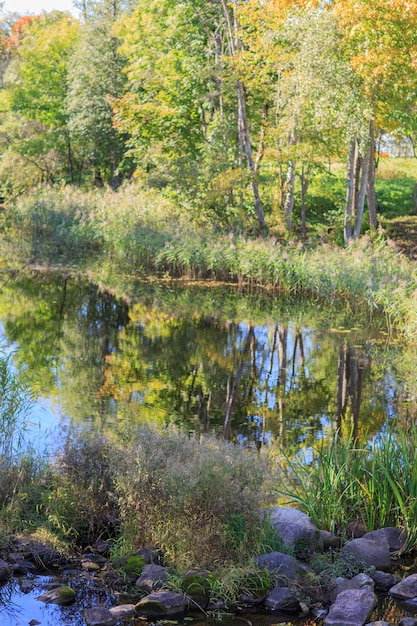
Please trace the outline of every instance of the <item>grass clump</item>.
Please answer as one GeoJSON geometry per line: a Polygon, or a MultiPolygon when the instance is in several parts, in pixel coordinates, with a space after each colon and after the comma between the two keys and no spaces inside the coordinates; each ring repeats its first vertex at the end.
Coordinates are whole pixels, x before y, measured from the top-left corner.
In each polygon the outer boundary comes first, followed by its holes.
{"type": "Polygon", "coordinates": [[[417,442],[417,429],[413,426],[405,432],[399,429],[388,433],[382,433],[368,442],[359,443],[351,436],[344,437],[337,435],[334,439],[323,442],[320,448],[312,450],[311,463],[287,458],[290,479],[285,486],[279,489],[280,494],[288,498],[290,503],[297,503],[313,520],[321,528],[343,534],[349,521],[360,520],[368,531],[389,526],[402,528],[406,536],[405,552],[417,548],[417,530],[415,522],[417,518],[417,460],[415,453],[417,442]]]}
{"type": "Polygon", "coordinates": [[[124,472],[118,474],[118,495],[123,536],[130,551],[150,544],[162,552],[167,563],[182,571],[192,567],[208,567],[220,562],[245,560],[258,547],[256,531],[260,524],[260,509],[264,495],[263,487],[267,473],[267,465],[258,457],[229,443],[208,436],[201,440],[190,438],[178,431],[169,429],[161,433],[152,428],[142,428],[129,448],[128,460],[124,472]],[[237,537],[233,529],[233,521],[238,516],[245,531],[237,537]]]}

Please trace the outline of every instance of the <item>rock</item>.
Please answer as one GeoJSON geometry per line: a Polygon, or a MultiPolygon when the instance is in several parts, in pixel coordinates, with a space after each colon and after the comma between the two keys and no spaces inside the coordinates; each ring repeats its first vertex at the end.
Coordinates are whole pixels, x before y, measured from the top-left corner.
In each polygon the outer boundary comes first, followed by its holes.
{"type": "Polygon", "coordinates": [[[91,572],[95,572],[100,570],[101,568],[100,564],[95,562],[88,559],[83,559],[81,563],[81,566],[84,571],[91,572]]]}
{"type": "Polygon", "coordinates": [[[400,600],[409,600],[417,597],[417,574],[412,574],[399,582],[392,587],[389,591],[389,595],[400,600]]]}
{"type": "Polygon", "coordinates": [[[1,559],[0,560],[0,581],[6,580],[10,577],[12,573],[12,569],[9,564],[5,561],[1,559]]]}
{"type": "Polygon", "coordinates": [[[125,604],[123,605],[119,605],[115,607],[109,609],[109,612],[116,622],[117,621],[133,616],[135,613],[135,606],[132,604],[125,604]]]}
{"type": "Polygon", "coordinates": [[[262,569],[266,569],[272,571],[280,576],[288,579],[295,580],[297,576],[297,561],[289,555],[278,552],[273,552],[258,556],[257,561],[258,566],[262,569]]]}
{"type": "Polygon", "coordinates": [[[37,619],[33,619],[31,620],[30,620],[28,624],[30,625],[28,626],[37,626],[42,623],[36,620],[37,619]]]}
{"type": "Polygon", "coordinates": [[[208,604],[210,595],[210,585],[208,577],[208,572],[204,570],[193,569],[186,572],[183,577],[181,588],[187,596],[191,609],[196,609],[205,610],[208,604]]]}
{"type": "Polygon", "coordinates": [[[167,579],[167,573],[166,568],[159,565],[149,564],[144,566],[142,572],[141,576],[137,579],[135,584],[137,588],[142,589],[148,592],[155,591],[162,588],[167,579]]]}
{"type": "Polygon", "coordinates": [[[112,615],[109,610],[103,607],[95,607],[84,610],[83,614],[85,622],[89,626],[113,626],[116,622],[115,618],[112,615]]]}
{"type": "Polygon", "coordinates": [[[36,567],[35,566],[32,562],[28,561],[21,561],[14,563],[12,566],[13,573],[17,575],[24,575],[28,573],[28,572],[32,572],[36,571],[36,567]]]}
{"type": "Polygon", "coordinates": [[[34,583],[33,581],[26,578],[19,580],[19,587],[22,592],[22,593],[26,594],[31,592],[34,588],[34,583]]]}
{"type": "Polygon", "coordinates": [[[50,590],[41,596],[35,599],[41,601],[47,604],[56,604],[61,605],[70,603],[74,601],[76,596],[75,591],[71,588],[67,586],[61,586],[50,590]]]}
{"type": "Polygon", "coordinates": [[[179,618],[184,615],[186,607],[186,600],[183,594],[168,590],[166,591],[158,591],[151,593],[140,601],[135,606],[135,611],[140,614],[150,618],[160,618],[175,617],[179,618]]]}
{"type": "Polygon", "coordinates": [[[276,587],[269,592],[263,602],[263,605],[270,610],[279,611],[277,610],[284,611],[294,612],[300,610],[300,605],[298,600],[292,591],[287,587],[276,587]]]}
{"type": "Polygon", "coordinates": [[[324,622],[324,626],[364,626],[375,605],[375,596],[370,590],[364,589],[350,589],[339,593],[334,604],[330,608],[329,613],[324,622]]]}
{"type": "Polygon", "coordinates": [[[330,532],[324,530],[320,530],[320,540],[323,546],[323,550],[326,551],[332,549],[339,548],[341,543],[341,539],[330,532]]]}
{"type": "Polygon", "coordinates": [[[399,529],[394,527],[386,527],[365,534],[363,538],[376,542],[387,547],[391,554],[394,554],[400,551],[404,547],[405,543],[405,536],[403,532],[399,529]]]}
{"type": "Polygon", "coordinates": [[[417,619],[410,617],[403,617],[399,622],[398,626],[417,626],[417,619]]]}
{"type": "Polygon", "coordinates": [[[390,626],[390,624],[388,622],[379,620],[377,621],[371,622],[365,625],[368,626],[390,626]]]}
{"type": "Polygon", "coordinates": [[[145,564],[153,564],[162,565],[162,557],[160,553],[155,548],[151,547],[145,547],[138,550],[136,554],[143,558],[145,564]]]}
{"type": "Polygon", "coordinates": [[[283,507],[272,507],[265,511],[276,530],[285,548],[293,550],[294,554],[299,558],[306,557],[315,550],[319,551],[323,551],[323,545],[320,533],[318,528],[306,514],[294,509],[283,507]]]}
{"type": "Polygon", "coordinates": [[[342,592],[351,589],[356,589],[358,588],[352,580],[342,577],[338,577],[330,582],[328,591],[330,600],[333,604],[335,602],[338,595],[342,592]]]}
{"type": "Polygon", "coordinates": [[[108,541],[101,540],[97,540],[94,544],[94,548],[98,553],[100,555],[107,555],[109,552],[110,548],[112,545],[112,543],[108,541]]]}
{"type": "Polygon", "coordinates": [[[367,566],[373,566],[376,568],[383,570],[388,570],[392,567],[390,550],[387,545],[383,545],[367,538],[364,535],[364,537],[352,540],[343,547],[341,551],[341,556],[346,555],[353,555],[358,561],[363,563],[367,566]]]}
{"type": "Polygon", "coordinates": [[[379,571],[381,570],[377,570],[372,573],[372,578],[375,583],[375,589],[378,591],[382,591],[386,592],[392,587],[400,581],[400,578],[396,575],[385,572],[379,571]]]}
{"type": "Polygon", "coordinates": [[[354,583],[356,588],[360,589],[361,588],[367,588],[371,590],[372,591],[374,590],[375,584],[374,580],[369,576],[363,573],[360,573],[352,578],[350,581],[354,583]]]}

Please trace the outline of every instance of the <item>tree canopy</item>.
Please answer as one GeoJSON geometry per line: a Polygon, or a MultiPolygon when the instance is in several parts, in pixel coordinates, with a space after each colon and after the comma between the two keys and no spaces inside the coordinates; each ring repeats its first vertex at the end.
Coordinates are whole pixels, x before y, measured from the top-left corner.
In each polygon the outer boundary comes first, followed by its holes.
{"type": "Polygon", "coordinates": [[[224,0],[141,0],[84,0],[79,2],[80,18],[56,11],[36,16],[4,16],[0,38],[2,82],[0,88],[0,182],[3,192],[14,196],[41,182],[63,182],[87,186],[108,184],[115,188],[127,177],[188,202],[198,217],[229,228],[241,222],[256,229],[279,228],[292,232],[296,223],[305,237],[308,226],[308,185],[333,162],[347,162],[345,213],[345,242],[358,238],[367,207],[371,229],[377,226],[378,200],[375,189],[377,141],[383,133],[412,138],[416,136],[417,54],[417,0],[333,0],[324,4],[290,0],[239,0],[229,3],[224,0]]]}

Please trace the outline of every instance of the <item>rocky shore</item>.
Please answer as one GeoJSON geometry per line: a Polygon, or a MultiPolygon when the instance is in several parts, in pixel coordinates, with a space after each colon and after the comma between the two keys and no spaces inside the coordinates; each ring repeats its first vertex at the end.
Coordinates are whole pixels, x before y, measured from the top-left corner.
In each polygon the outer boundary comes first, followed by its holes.
{"type": "Polygon", "coordinates": [[[88,626],[113,626],[145,619],[151,621],[179,619],[197,612],[208,615],[219,615],[223,611],[240,611],[250,608],[274,615],[288,615],[288,620],[301,624],[303,619],[326,626],[417,626],[417,573],[408,573],[404,578],[393,572],[397,569],[405,538],[397,528],[384,528],[367,533],[358,526],[352,529],[352,538],[342,546],[340,539],[328,532],[319,530],[306,515],[294,509],[276,507],[267,511],[282,541],[282,551],[272,551],[258,556],[256,568],[247,569],[238,601],[231,608],[213,591],[208,570],[191,569],[181,576],[175,575],[163,564],[163,558],[151,549],[140,550],[137,555],[144,564],[139,573],[135,568],[121,576],[108,554],[109,544],[102,541],[87,549],[81,557],[65,558],[54,549],[26,538],[13,540],[0,554],[0,580],[4,586],[11,578],[18,577],[20,591],[29,593],[34,589],[36,576],[45,571],[56,573],[56,580],[48,583],[49,588],[35,599],[47,604],[66,605],[77,602],[77,593],[70,584],[63,584],[65,572],[71,571],[72,580],[88,576],[99,587],[116,591],[114,596],[80,609],[83,622],[88,626]],[[407,615],[395,622],[369,621],[380,593],[393,598],[407,615]],[[122,591],[128,591],[131,600],[117,603],[117,599],[123,599],[122,591]]]}

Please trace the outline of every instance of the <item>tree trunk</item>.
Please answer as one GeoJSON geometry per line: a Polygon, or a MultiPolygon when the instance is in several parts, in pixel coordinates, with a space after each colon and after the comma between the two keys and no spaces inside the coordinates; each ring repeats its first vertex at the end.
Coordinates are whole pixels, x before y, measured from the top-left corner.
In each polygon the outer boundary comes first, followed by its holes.
{"type": "Polygon", "coordinates": [[[251,184],[253,193],[255,208],[260,228],[265,231],[267,230],[262,203],[259,193],[256,168],[252,155],[252,149],[249,134],[246,111],[246,106],[243,82],[238,79],[237,86],[238,99],[239,121],[239,127],[242,139],[247,162],[251,177],[251,184]]]}
{"type": "Polygon", "coordinates": [[[284,215],[286,226],[288,232],[292,232],[293,225],[292,221],[292,217],[295,200],[294,194],[295,178],[295,163],[292,161],[290,161],[287,172],[286,187],[286,196],[284,206],[284,215]]]}
{"type": "Polygon", "coordinates": [[[307,234],[306,219],[306,197],[309,184],[309,179],[305,176],[304,168],[303,166],[301,176],[301,229],[302,237],[305,238],[307,234]]]}
{"type": "Polygon", "coordinates": [[[367,184],[368,179],[369,157],[370,148],[368,147],[367,152],[361,161],[362,161],[362,173],[360,186],[358,195],[357,204],[357,210],[354,230],[353,235],[353,240],[357,240],[360,235],[363,217],[367,184]]]}
{"type": "Polygon", "coordinates": [[[371,119],[369,126],[369,159],[368,170],[367,193],[367,201],[369,216],[369,224],[371,229],[377,229],[377,200],[375,188],[375,146],[374,123],[371,119]]]}
{"type": "Polygon", "coordinates": [[[417,215],[417,181],[414,186],[413,192],[414,210],[417,215]]]}
{"type": "Polygon", "coordinates": [[[351,140],[348,154],[347,173],[346,172],[347,180],[344,226],[344,241],[346,246],[351,241],[352,237],[354,214],[354,190],[355,178],[354,174],[355,170],[356,140],[351,140]]]}
{"type": "MultiPolygon", "coordinates": [[[[255,208],[260,228],[265,231],[267,230],[264,214],[262,202],[260,197],[255,163],[252,155],[252,151],[247,120],[245,93],[244,86],[242,80],[238,78],[237,83],[238,109],[238,121],[239,141],[243,143],[246,158],[251,177],[251,184],[253,193],[255,208]]],[[[233,25],[226,0],[221,0],[222,7],[227,26],[231,56],[235,57],[239,47],[237,35],[237,25],[236,20],[233,25]]]]}

